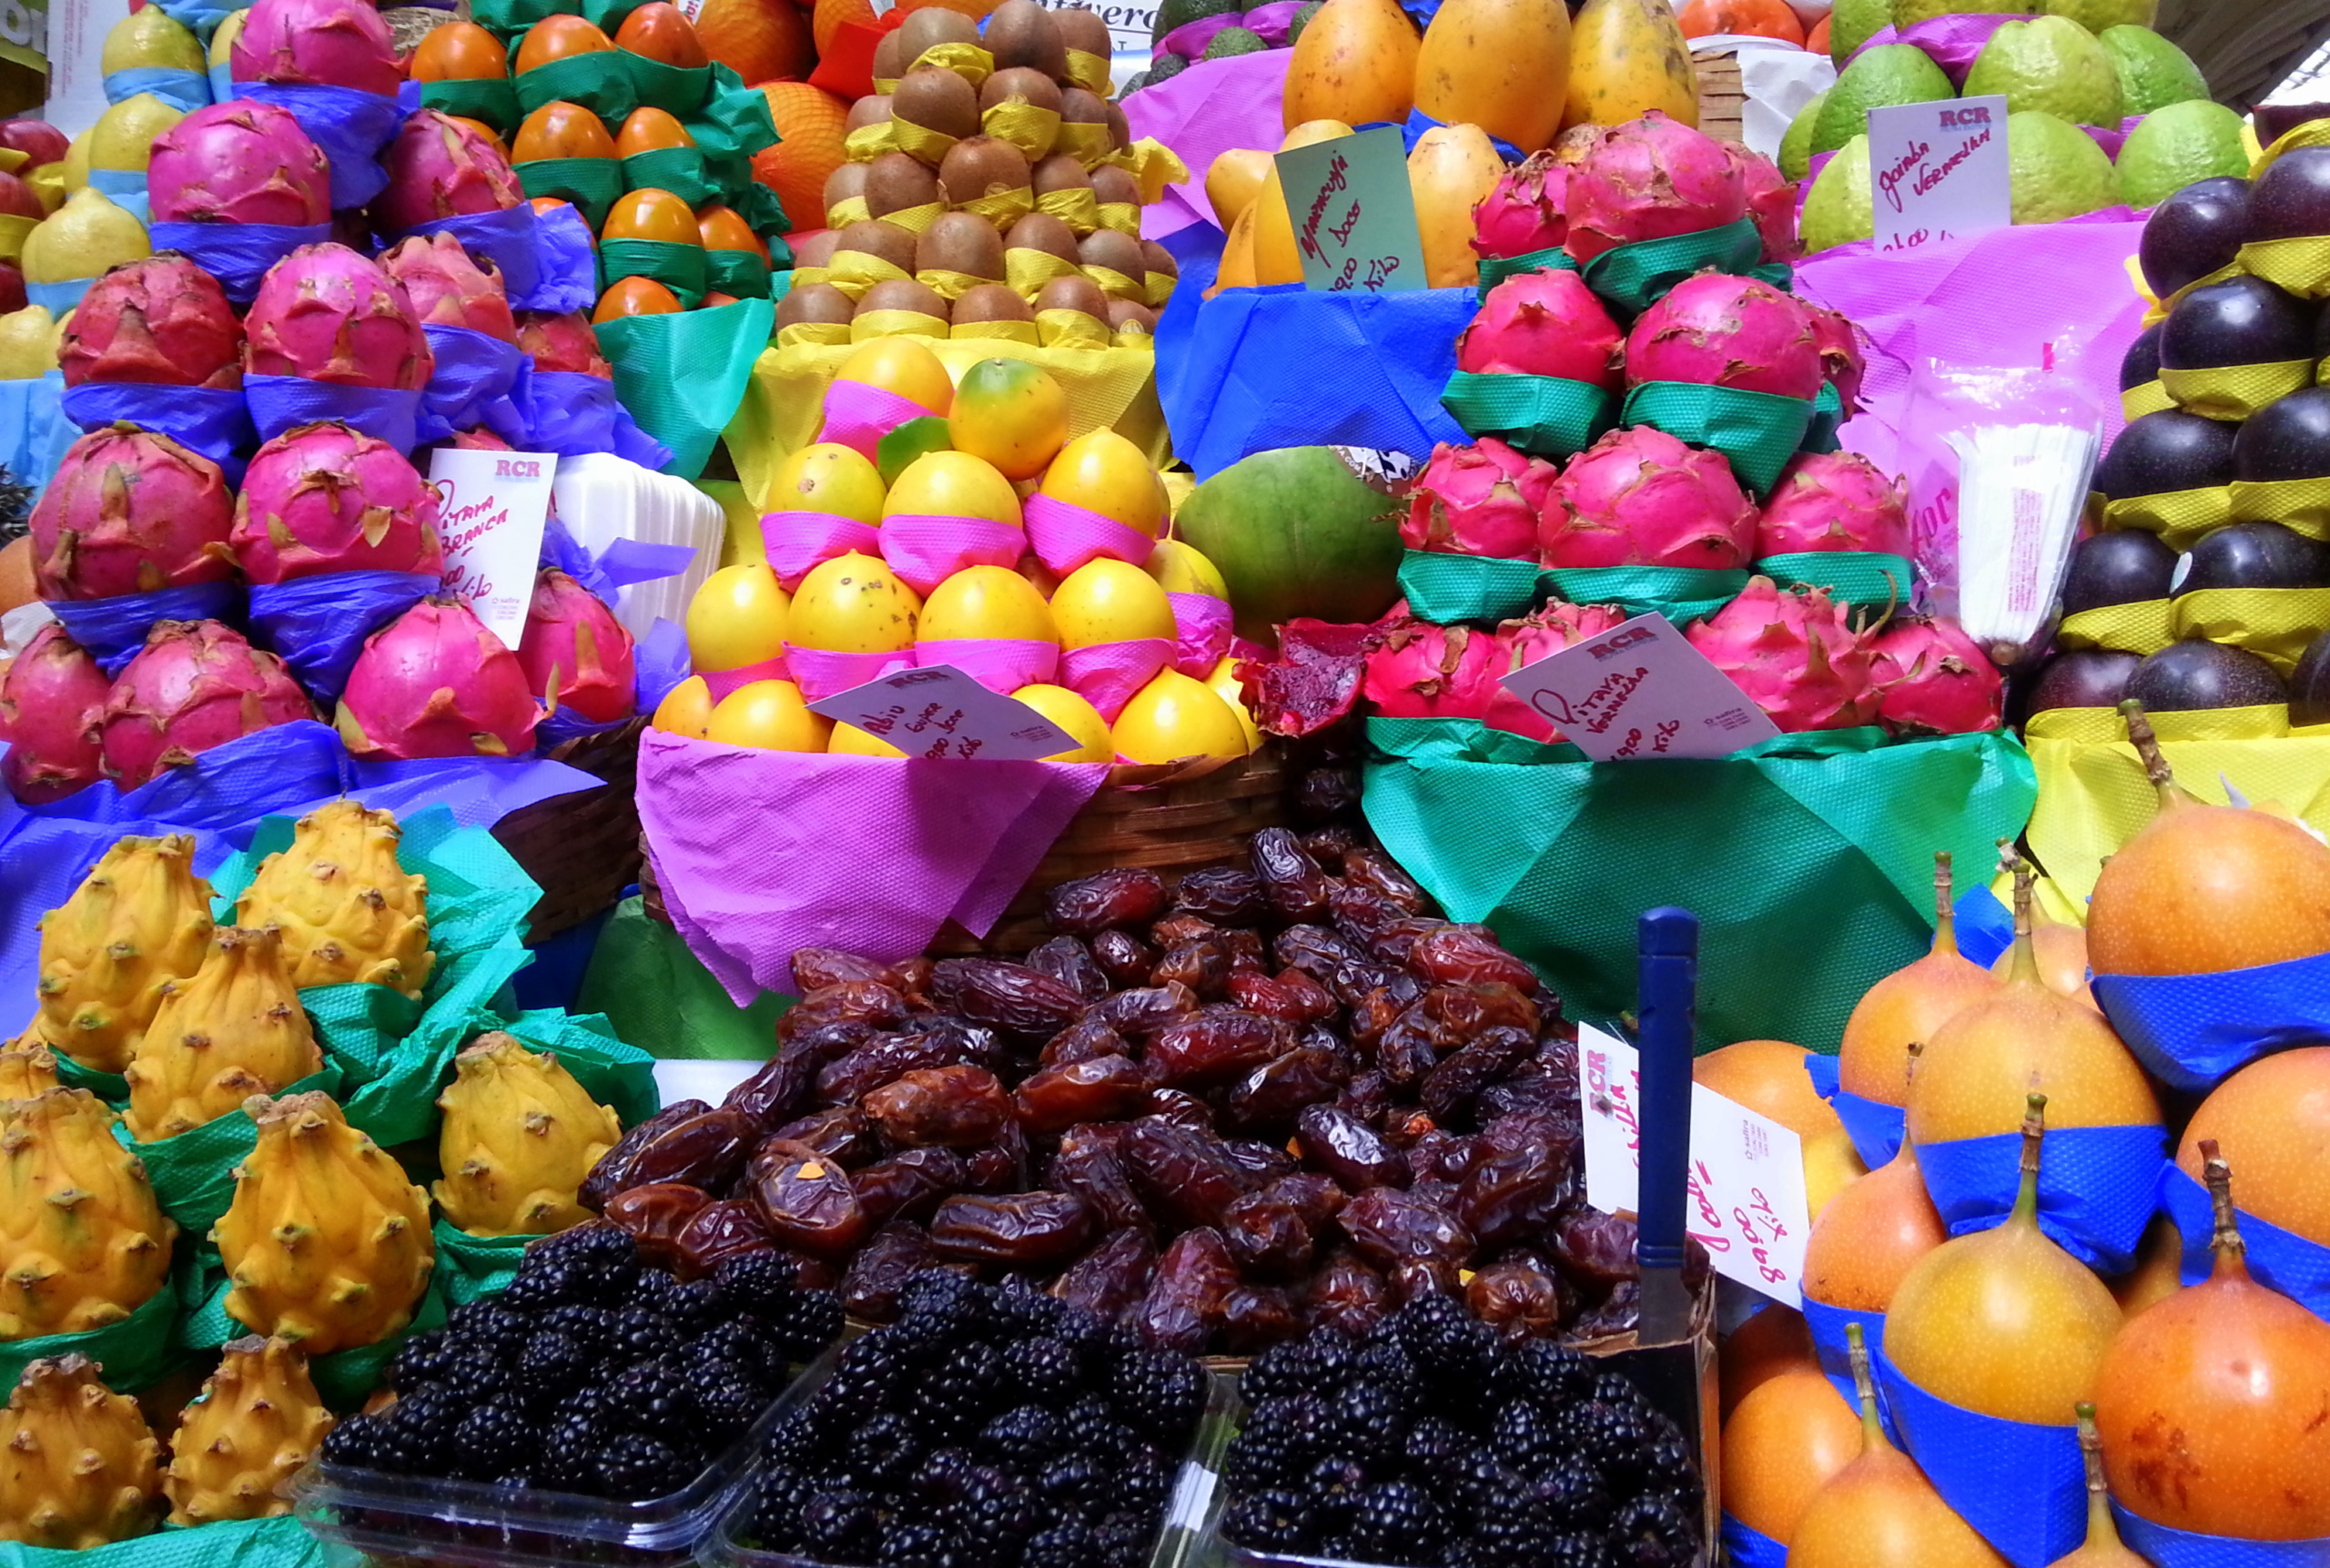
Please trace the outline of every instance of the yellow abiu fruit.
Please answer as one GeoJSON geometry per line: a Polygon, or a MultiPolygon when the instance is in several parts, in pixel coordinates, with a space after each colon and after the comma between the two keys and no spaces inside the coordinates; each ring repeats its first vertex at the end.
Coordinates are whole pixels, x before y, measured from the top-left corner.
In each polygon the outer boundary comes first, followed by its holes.
{"type": "Polygon", "coordinates": [[[910,515],[974,518],[1022,527],[1021,505],[1009,481],[990,463],[963,452],[948,450],[926,453],[901,470],[882,508],[882,517],[910,515]]]}
{"type": "Polygon", "coordinates": [[[1000,639],[1057,642],[1059,636],[1051,613],[1041,594],[1026,578],[1008,567],[977,564],[955,572],[940,583],[925,602],[918,623],[917,642],[927,642],[965,639],[1000,639]]]}
{"type": "Polygon", "coordinates": [[[866,731],[846,723],[835,723],[826,749],[831,754],[847,754],[897,759],[906,757],[906,754],[896,746],[866,731]]]}
{"type": "Polygon", "coordinates": [[[1018,481],[1038,477],[1068,440],[1068,419],[1065,391],[1048,371],[1022,360],[997,357],[978,362],[965,371],[947,421],[954,450],[988,460],[1008,480],[1018,481]]]}
{"type": "Polygon", "coordinates": [[[1234,670],[1238,662],[1235,655],[1226,654],[1208,675],[1204,683],[1224,700],[1238,719],[1246,736],[1248,752],[1259,748],[1262,740],[1261,732],[1247,708],[1243,690],[1234,670]]]}
{"type": "Polygon", "coordinates": [[[692,598],[686,612],[684,628],[694,668],[702,672],[721,672],[746,668],[780,655],[787,636],[791,598],[784,590],[772,568],[763,562],[724,567],[714,572],[692,598]]]}
{"type": "Polygon", "coordinates": [[[1050,608],[1063,647],[1077,648],[1109,642],[1156,637],[1173,639],[1177,634],[1170,603],[1165,589],[1141,569],[1108,557],[1089,561],[1060,582],[1050,600],[1050,608]]]}
{"type": "Polygon", "coordinates": [[[1094,430],[1067,443],[1045,471],[1040,492],[1054,500],[1084,507],[1152,538],[1162,531],[1169,510],[1160,476],[1138,446],[1111,430],[1094,430]]]}
{"type": "Polygon", "coordinates": [[[881,559],[853,551],[821,562],[804,577],[792,602],[787,638],[801,647],[837,652],[883,652],[902,651],[914,645],[921,604],[918,596],[881,559]]]}
{"type": "Polygon", "coordinates": [[[652,728],[699,739],[704,738],[714,704],[706,683],[702,675],[691,675],[674,688],[658,705],[650,722],[652,728]]]}
{"type": "Polygon", "coordinates": [[[845,361],[834,379],[876,387],[906,399],[943,418],[953,402],[953,388],[945,368],[930,350],[910,335],[888,335],[868,340],[845,361]]]}
{"type": "Polygon", "coordinates": [[[772,481],[769,495],[771,512],[810,511],[843,516],[871,527],[879,525],[886,491],[876,466],[854,448],[828,442],[814,444],[795,450],[781,461],[772,481]]]}
{"type": "Polygon", "coordinates": [[[1186,542],[1176,539],[1160,539],[1145,568],[1168,593],[1190,593],[1228,602],[1229,594],[1225,580],[1211,560],[1186,542]]]}
{"type": "Polygon", "coordinates": [[[1131,698],[1111,728],[1115,750],[1137,763],[1161,764],[1195,756],[1242,756],[1249,751],[1245,733],[1231,706],[1210,686],[1167,668],[1131,698]]]}
{"type": "Polygon", "coordinates": [[[795,683],[782,679],[747,683],[719,703],[712,712],[705,738],[717,743],[779,751],[826,752],[833,722],[809,710],[795,683]]]}
{"type": "Polygon", "coordinates": [[[1109,723],[1090,703],[1074,691],[1050,683],[1034,683],[1020,688],[1011,695],[1067,732],[1079,743],[1076,748],[1040,759],[1056,762],[1113,763],[1117,752],[1109,723]]]}

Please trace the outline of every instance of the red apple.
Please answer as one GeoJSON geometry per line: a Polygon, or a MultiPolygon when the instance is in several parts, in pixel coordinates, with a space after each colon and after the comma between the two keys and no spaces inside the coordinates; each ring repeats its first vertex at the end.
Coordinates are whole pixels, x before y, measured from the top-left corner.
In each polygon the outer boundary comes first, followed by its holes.
{"type": "Polygon", "coordinates": [[[66,154],[69,139],[55,126],[43,120],[25,118],[0,119],[0,147],[23,151],[29,159],[26,168],[63,160],[66,154]]]}
{"type": "Polygon", "coordinates": [[[14,260],[0,260],[0,315],[25,309],[28,302],[24,277],[20,267],[14,260]]]}
{"type": "Polygon", "coordinates": [[[21,216],[37,222],[46,217],[46,210],[28,183],[16,175],[0,171],[0,213],[21,216]]]}

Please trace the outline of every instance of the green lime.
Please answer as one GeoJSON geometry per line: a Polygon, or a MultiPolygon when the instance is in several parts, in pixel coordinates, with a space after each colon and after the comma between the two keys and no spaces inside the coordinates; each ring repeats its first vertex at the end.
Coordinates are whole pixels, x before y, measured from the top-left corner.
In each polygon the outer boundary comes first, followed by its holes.
{"type": "Polygon", "coordinates": [[[1928,55],[1912,46],[1897,44],[1868,48],[1846,66],[1827,96],[1815,124],[1809,152],[1834,151],[1867,130],[1868,109],[1950,98],[1957,96],[1949,78],[1928,55]]]}
{"type": "Polygon", "coordinates": [[[1891,21],[1897,28],[1905,29],[1917,23],[1952,14],[1990,14],[2029,15],[2031,8],[2027,0],[1891,0],[1891,21]]]}
{"type": "Polygon", "coordinates": [[[1893,23],[1891,0],[1835,0],[1830,15],[1830,51],[1832,60],[1840,69],[1852,54],[1879,31],[1893,23]]]}
{"type": "Polygon", "coordinates": [[[2039,110],[2072,123],[2117,129],[2123,116],[2119,72],[2110,53],[2081,25],[2060,16],[2042,16],[2027,22],[2000,25],[1966,75],[1964,96],[2003,95],[2011,114],[2039,110]]]}
{"type": "Polygon", "coordinates": [[[2117,204],[2121,199],[2118,179],[2111,160],[2099,145],[2080,127],[2055,116],[2039,111],[2024,111],[2009,116],[2007,130],[2011,174],[2012,219],[2018,225],[2050,223],[2117,204]]]}
{"type": "Polygon", "coordinates": [[[2170,104],[2210,97],[2207,83],[2199,69],[2183,49],[2145,26],[2116,25],[2099,33],[2099,40],[2112,56],[2122,82],[2124,115],[2144,116],[2170,104]]]}
{"type": "Polygon", "coordinates": [[[2158,0],[2045,0],[2041,8],[2043,14],[2071,19],[2099,35],[2111,27],[2127,25],[2148,29],[2153,25],[2158,7],[2158,0]]]}
{"type": "Polygon", "coordinates": [[[1780,144],[1778,162],[1785,177],[1792,181],[1800,181],[1806,177],[1818,116],[1829,95],[1825,90],[1809,100],[1792,120],[1780,144]]]}
{"type": "Polygon", "coordinates": [[[1873,214],[1867,136],[1855,136],[1826,164],[1808,195],[1799,227],[1801,241],[1808,255],[1854,240],[1870,238],[1873,233],[1873,214]]]}
{"type": "Polygon", "coordinates": [[[2148,115],[2126,138],[2116,164],[2122,197],[2131,208],[2148,208],[2196,180],[2223,176],[2245,177],[2250,162],[2241,142],[2241,117],[2229,108],[2207,100],[2190,100],[2167,106],[2148,115]]]}

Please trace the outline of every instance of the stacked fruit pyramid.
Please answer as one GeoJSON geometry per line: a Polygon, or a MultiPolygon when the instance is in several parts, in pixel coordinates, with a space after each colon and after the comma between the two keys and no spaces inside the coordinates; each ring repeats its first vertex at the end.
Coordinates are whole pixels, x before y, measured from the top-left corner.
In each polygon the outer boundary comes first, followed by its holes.
{"type": "Polygon", "coordinates": [[[206,1525],[287,1515],[286,1482],[311,1459],[339,1410],[364,1402],[390,1351],[411,1358],[447,1309],[505,1280],[526,1240],[584,1220],[577,1189],[623,1129],[610,1098],[641,1118],[655,1104],[646,1061],[590,1022],[547,1012],[504,1017],[481,1006],[516,964],[515,921],[536,895],[482,833],[426,819],[417,842],[387,814],[340,800],[290,825],[280,850],[234,863],[240,890],[222,898],[195,872],[192,837],[121,839],[42,926],[37,1009],[26,1033],[0,1052],[0,1348],[14,1392],[0,1421],[0,1540],[76,1550],[146,1533],[160,1522],[206,1525]],[[223,1356],[170,1436],[166,1465],[130,1392],[170,1411],[223,1344],[223,1356]],[[407,1143],[415,1169],[441,1171],[431,1196],[365,1129],[407,1143]]]}

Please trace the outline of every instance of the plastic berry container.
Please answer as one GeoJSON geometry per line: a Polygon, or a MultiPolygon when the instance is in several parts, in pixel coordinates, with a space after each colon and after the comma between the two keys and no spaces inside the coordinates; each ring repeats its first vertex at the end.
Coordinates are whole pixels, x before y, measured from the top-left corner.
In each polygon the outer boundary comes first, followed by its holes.
{"type": "MultiPolygon", "coordinates": [[[[1235,1374],[1208,1368],[1207,1401],[1194,1437],[1180,1468],[1147,1568],[1200,1568],[1204,1530],[1221,1459],[1233,1431],[1238,1403],[1235,1374]]],[[[729,1494],[724,1512],[697,1555],[702,1568],[847,1568],[795,1553],[767,1550],[749,1544],[758,1502],[757,1448],[753,1469],[729,1494]]],[[[838,1354],[831,1352],[785,1392],[775,1417],[809,1396],[831,1371],[838,1354]]]]}
{"type": "Polygon", "coordinates": [[[312,1464],[294,1484],[294,1512],[322,1545],[329,1568],[353,1568],[362,1563],[522,1568],[538,1564],[591,1564],[607,1568],[678,1568],[694,1562],[742,1492],[773,1425],[830,1371],[841,1351],[838,1341],[797,1375],[747,1431],[682,1490],[659,1498],[628,1501],[312,1464]]]}

